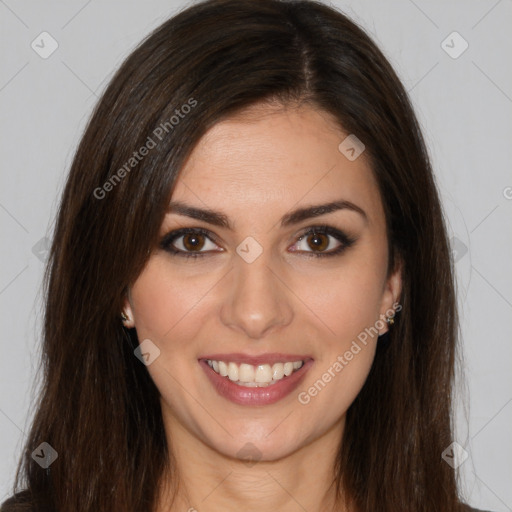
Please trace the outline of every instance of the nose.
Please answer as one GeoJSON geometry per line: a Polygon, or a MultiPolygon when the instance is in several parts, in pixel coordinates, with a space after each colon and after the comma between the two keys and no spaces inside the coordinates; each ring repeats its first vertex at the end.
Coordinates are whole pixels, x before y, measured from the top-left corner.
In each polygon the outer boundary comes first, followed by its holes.
{"type": "Polygon", "coordinates": [[[248,263],[239,257],[235,258],[233,270],[229,273],[227,282],[225,284],[227,291],[221,310],[221,321],[227,326],[242,333],[247,337],[253,339],[263,338],[268,332],[287,326],[293,319],[293,311],[290,300],[292,294],[285,284],[285,279],[279,275],[279,270],[271,267],[264,251],[255,261],[248,263]]]}

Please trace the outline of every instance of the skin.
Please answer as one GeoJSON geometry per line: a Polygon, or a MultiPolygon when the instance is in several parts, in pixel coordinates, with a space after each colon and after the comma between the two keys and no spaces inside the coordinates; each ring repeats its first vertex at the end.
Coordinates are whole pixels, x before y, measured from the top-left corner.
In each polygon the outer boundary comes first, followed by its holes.
{"type": "MultiPolygon", "coordinates": [[[[126,326],[136,328],[139,340],[150,339],[161,353],[147,368],[160,393],[167,439],[178,469],[180,490],[170,509],[169,482],[164,479],[158,510],[239,511],[279,510],[283,512],[323,511],[332,505],[333,464],[345,424],[346,411],[361,390],[374,359],[377,337],[371,337],[352,360],[307,404],[300,404],[297,393],[308,390],[350,347],[359,334],[389,313],[401,292],[400,272],[386,276],[388,260],[385,216],[377,184],[364,154],[350,162],[337,148],[346,136],[330,115],[307,105],[285,108],[259,105],[215,125],[199,142],[181,172],[171,198],[194,206],[223,212],[233,225],[233,231],[169,212],[161,227],[161,235],[182,227],[207,228],[216,238],[199,237],[204,245],[196,250],[209,253],[201,258],[184,258],[156,248],[125,299],[126,326]],[[280,352],[312,355],[314,364],[297,390],[275,404],[257,407],[235,404],[217,394],[197,361],[205,353],[251,353],[280,352]],[[308,257],[318,250],[312,241],[297,241],[307,228],[327,224],[356,238],[355,244],[333,257],[308,257]],[[297,208],[341,199],[353,202],[365,211],[368,219],[349,209],[340,210],[281,229],[280,217],[297,208]],[[237,246],[250,235],[262,246],[263,253],[250,265],[236,253],[237,246]],[[237,454],[249,442],[257,447],[260,459],[253,465],[237,454]]],[[[342,244],[330,235],[320,235],[327,253],[342,244]]],[[[182,237],[173,241],[176,248],[194,250],[182,237]]],[[[387,323],[380,322],[379,334],[387,331],[387,323]]]]}

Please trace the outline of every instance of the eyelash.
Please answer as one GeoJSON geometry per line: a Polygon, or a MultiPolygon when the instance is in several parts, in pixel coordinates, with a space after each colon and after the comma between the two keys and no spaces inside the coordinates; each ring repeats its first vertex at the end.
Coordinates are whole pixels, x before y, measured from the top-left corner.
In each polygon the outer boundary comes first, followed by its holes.
{"type": "MultiPolygon", "coordinates": [[[[325,252],[305,251],[308,257],[333,257],[341,254],[355,243],[356,239],[339,230],[326,225],[316,226],[310,228],[300,236],[295,243],[299,242],[310,235],[317,234],[330,235],[342,243],[339,247],[329,252],[325,252]]],[[[173,247],[172,243],[181,236],[189,234],[199,234],[205,236],[214,242],[213,237],[211,232],[202,228],[184,228],[167,233],[160,242],[160,247],[172,254],[180,257],[191,258],[204,257],[209,252],[186,252],[173,247]]],[[[292,251],[295,252],[304,252],[304,251],[292,251]]]]}

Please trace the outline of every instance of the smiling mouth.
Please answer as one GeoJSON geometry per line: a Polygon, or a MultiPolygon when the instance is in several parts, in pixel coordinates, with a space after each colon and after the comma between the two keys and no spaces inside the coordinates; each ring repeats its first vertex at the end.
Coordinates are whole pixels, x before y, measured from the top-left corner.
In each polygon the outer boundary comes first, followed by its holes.
{"type": "Polygon", "coordinates": [[[243,363],[227,362],[220,360],[205,359],[207,363],[214,372],[240,386],[249,387],[264,387],[271,386],[285,379],[304,366],[304,361],[300,360],[283,362],[277,362],[273,364],[263,364],[255,365],[243,363]]]}
{"type": "Polygon", "coordinates": [[[236,404],[246,406],[265,406],[274,404],[288,396],[303,382],[307,374],[314,364],[314,359],[308,356],[289,355],[283,358],[276,354],[267,357],[263,355],[252,358],[255,365],[247,363],[251,358],[240,354],[231,354],[229,359],[235,359],[239,362],[221,360],[221,355],[212,355],[198,359],[199,363],[213,387],[220,396],[236,404]],[[283,359],[292,359],[292,361],[283,361],[283,359]]]}

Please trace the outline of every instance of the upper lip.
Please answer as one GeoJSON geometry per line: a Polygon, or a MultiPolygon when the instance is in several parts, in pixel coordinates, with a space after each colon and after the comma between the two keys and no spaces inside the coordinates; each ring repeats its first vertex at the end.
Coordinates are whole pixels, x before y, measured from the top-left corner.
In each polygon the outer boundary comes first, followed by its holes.
{"type": "Polygon", "coordinates": [[[276,353],[268,353],[257,355],[251,355],[240,353],[229,353],[227,354],[213,354],[202,356],[199,359],[229,362],[233,362],[239,364],[244,363],[256,366],[263,364],[269,364],[300,361],[306,361],[313,358],[311,356],[307,355],[276,353]]]}

